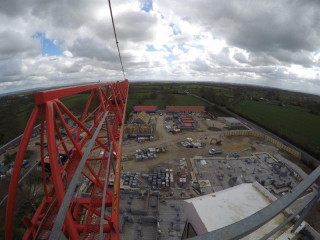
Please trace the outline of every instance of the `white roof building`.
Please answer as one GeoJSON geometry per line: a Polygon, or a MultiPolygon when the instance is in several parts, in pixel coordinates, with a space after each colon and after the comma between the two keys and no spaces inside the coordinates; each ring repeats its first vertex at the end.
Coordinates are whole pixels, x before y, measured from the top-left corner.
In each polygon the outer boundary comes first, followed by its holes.
{"type": "MultiPolygon", "coordinates": [[[[260,184],[256,183],[247,183],[243,184],[217,192],[202,196],[190,199],[184,201],[184,212],[187,217],[187,221],[183,238],[204,234],[226,226],[243,219],[251,215],[265,207],[272,202],[269,198],[275,197],[260,185],[260,184]],[[266,196],[267,191],[272,197],[266,196]]],[[[254,240],[259,239],[266,234],[270,232],[279,225],[286,219],[285,215],[282,213],[260,228],[243,239],[250,239],[254,240]]],[[[296,234],[290,232],[290,228],[294,225],[290,223],[277,233],[270,239],[292,239],[296,234]]],[[[300,228],[301,228],[307,223],[303,222],[300,228]]]]}
{"type": "Polygon", "coordinates": [[[225,118],[225,122],[228,127],[239,126],[241,126],[242,122],[237,119],[232,117],[225,117],[224,120],[225,118]]]}

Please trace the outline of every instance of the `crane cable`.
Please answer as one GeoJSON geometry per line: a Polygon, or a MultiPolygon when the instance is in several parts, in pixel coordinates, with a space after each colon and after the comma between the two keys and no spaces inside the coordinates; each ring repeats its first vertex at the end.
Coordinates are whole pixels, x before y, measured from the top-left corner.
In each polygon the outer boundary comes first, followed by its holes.
{"type": "Polygon", "coordinates": [[[120,52],[120,48],[119,48],[117,36],[115,26],[113,17],[111,4],[110,0],[108,0],[108,1],[110,12],[113,28],[115,38],[118,51],[120,63],[121,65],[122,71],[124,78],[125,80],[126,78],[123,65],[121,56],[120,52]]]}

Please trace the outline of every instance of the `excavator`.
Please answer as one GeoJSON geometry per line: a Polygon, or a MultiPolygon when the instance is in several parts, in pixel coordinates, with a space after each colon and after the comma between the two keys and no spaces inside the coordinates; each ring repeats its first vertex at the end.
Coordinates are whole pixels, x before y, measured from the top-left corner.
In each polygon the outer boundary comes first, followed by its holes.
{"type": "Polygon", "coordinates": [[[218,145],[222,145],[222,142],[220,138],[219,140],[216,138],[211,138],[210,145],[215,145],[213,144],[218,145]]]}

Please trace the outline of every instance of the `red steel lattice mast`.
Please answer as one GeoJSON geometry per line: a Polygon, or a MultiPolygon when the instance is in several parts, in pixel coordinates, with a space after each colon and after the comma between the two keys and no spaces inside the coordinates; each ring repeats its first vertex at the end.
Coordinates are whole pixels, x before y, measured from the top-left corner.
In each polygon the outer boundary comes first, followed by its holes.
{"type": "Polygon", "coordinates": [[[14,214],[18,183],[20,176],[23,161],[34,126],[39,120],[41,125],[40,139],[41,167],[44,196],[42,202],[31,219],[24,218],[23,221],[27,229],[22,239],[99,239],[119,239],[119,200],[121,165],[122,141],[124,126],[125,113],[129,83],[127,79],[121,82],[111,83],[101,83],[63,88],[36,93],[34,97],[36,105],[32,112],[23,135],[15,161],[9,188],[6,212],[5,235],[8,240],[13,239],[13,230],[14,214]],[[76,116],[60,101],[62,98],[90,91],[85,108],[80,116],[76,116]],[[87,197],[79,194],[79,185],[82,179],[88,179],[88,184],[85,184],[87,191],[87,197]],[[50,173],[49,183],[46,179],[46,168],[49,163],[50,173]],[[110,179],[113,179],[113,187],[110,187],[110,179]],[[67,157],[61,160],[61,154],[67,157]],[[107,212],[105,208],[109,208],[111,213],[107,212]]]}

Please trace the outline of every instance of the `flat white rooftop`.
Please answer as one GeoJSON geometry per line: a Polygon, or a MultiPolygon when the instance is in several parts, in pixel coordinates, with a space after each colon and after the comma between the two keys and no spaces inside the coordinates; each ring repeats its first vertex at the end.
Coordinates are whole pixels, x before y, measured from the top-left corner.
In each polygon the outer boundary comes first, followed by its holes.
{"type": "Polygon", "coordinates": [[[238,124],[242,122],[237,119],[232,117],[226,117],[224,118],[225,120],[226,121],[230,123],[237,123],[238,124]]]}
{"type": "MultiPolygon", "coordinates": [[[[255,186],[259,183],[246,183],[224,190],[184,201],[184,209],[188,220],[192,225],[197,233],[200,235],[226,226],[249,216],[270,204],[272,202],[255,186]]],[[[251,239],[253,240],[258,239],[268,233],[284,221],[286,218],[283,213],[278,215],[278,216],[254,232],[242,239],[251,239]]],[[[284,234],[287,240],[290,237],[286,231],[293,225],[291,223],[274,235],[272,239],[281,239],[280,235],[284,234]]],[[[289,234],[293,236],[296,234],[289,234]]]]}

